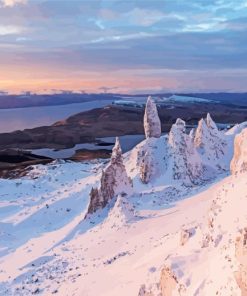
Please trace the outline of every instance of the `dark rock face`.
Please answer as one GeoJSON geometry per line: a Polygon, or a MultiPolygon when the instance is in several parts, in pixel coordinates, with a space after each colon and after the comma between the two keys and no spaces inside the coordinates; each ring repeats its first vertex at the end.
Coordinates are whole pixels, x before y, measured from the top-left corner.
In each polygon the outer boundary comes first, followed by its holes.
{"type": "Polygon", "coordinates": [[[33,154],[28,151],[17,149],[3,149],[5,150],[0,150],[0,178],[16,178],[24,176],[31,170],[32,170],[32,165],[42,164],[46,164],[51,162],[54,160],[53,159],[46,157],[40,156],[33,154]]]}
{"type": "Polygon", "coordinates": [[[106,170],[102,172],[101,181],[100,191],[102,195],[103,199],[103,204],[102,208],[106,205],[108,201],[114,197],[115,191],[114,193],[114,189],[116,182],[116,181],[114,177],[115,170],[114,166],[110,165],[106,170]]]}
{"type": "Polygon", "coordinates": [[[94,213],[97,209],[102,208],[106,205],[103,200],[101,195],[98,189],[96,188],[92,188],[90,194],[90,203],[88,209],[88,213],[94,213]]]}

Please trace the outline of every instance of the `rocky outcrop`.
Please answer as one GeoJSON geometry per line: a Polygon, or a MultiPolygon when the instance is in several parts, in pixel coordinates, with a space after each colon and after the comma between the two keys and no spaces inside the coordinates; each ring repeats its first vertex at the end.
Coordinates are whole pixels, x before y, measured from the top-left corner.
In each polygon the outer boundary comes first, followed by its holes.
{"type": "Polygon", "coordinates": [[[123,163],[121,146],[118,138],[116,138],[116,142],[114,147],[113,147],[111,159],[109,164],[102,172],[100,183],[100,188],[92,188],[90,195],[90,201],[88,209],[88,214],[92,214],[98,210],[104,208],[112,198],[120,194],[124,195],[132,193],[132,182],[128,176],[125,167],[123,163]]]}
{"type": "Polygon", "coordinates": [[[221,133],[218,129],[215,123],[212,119],[210,115],[211,114],[207,114],[206,121],[203,119],[199,120],[198,126],[195,133],[194,142],[195,147],[197,148],[199,153],[206,156],[206,158],[210,161],[216,162],[220,167],[220,162],[218,162],[224,155],[225,154],[225,150],[226,144],[221,133]]]}
{"type": "Polygon", "coordinates": [[[148,290],[145,285],[144,283],[140,288],[139,291],[138,296],[154,296],[153,292],[148,290]]]}
{"type": "Polygon", "coordinates": [[[240,134],[235,137],[234,146],[234,155],[230,166],[231,172],[232,174],[243,173],[247,171],[247,129],[244,129],[240,134]]]}
{"type": "Polygon", "coordinates": [[[97,209],[105,207],[106,204],[105,203],[101,194],[101,192],[97,189],[99,188],[92,188],[90,194],[90,203],[88,209],[88,213],[93,213],[98,210],[97,209]]]}
{"type": "Polygon", "coordinates": [[[213,120],[210,114],[211,113],[207,113],[206,122],[207,126],[210,131],[215,131],[213,132],[218,133],[219,131],[216,124],[213,120]]]}
{"type": "Polygon", "coordinates": [[[181,295],[181,291],[182,293],[185,289],[185,287],[181,284],[179,284],[179,282],[176,276],[171,269],[172,268],[166,267],[164,267],[161,273],[160,286],[161,291],[161,295],[164,296],[181,295]]]}
{"type": "Polygon", "coordinates": [[[202,170],[202,166],[195,149],[192,140],[190,136],[186,134],[185,127],[185,123],[182,119],[177,119],[176,123],[174,123],[169,134],[168,143],[170,147],[170,153],[174,163],[172,164],[173,174],[173,178],[176,180],[182,180],[186,183],[198,183],[202,170]]]}
{"type": "Polygon", "coordinates": [[[185,245],[194,234],[195,233],[195,229],[191,228],[192,229],[181,229],[180,238],[180,245],[183,246],[185,245]]]}
{"type": "Polygon", "coordinates": [[[150,95],[147,100],[144,117],[144,128],[147,141],[146,146],[145,144],[145,149],[141,149],[139,152],[138,161],[137,167],[139,168],[139,173],[141,181],[145,184],[149,183],[152,177],[155,173],[155,162],[152,151],[154,148],[150,142],[152,139],[150,138],[159,138],[161,135],[161,124],[157,110],[156,105],[150,95]],[[150,145],[148,145],[151,144],[151,148],[150,145]]]}
{"type": "Polygon", "coordinates": [[[245,229],[241,231],[241,236],[237,238],[236,242],[235,251],[236,258],[239,263],[239,267],[238,271],[235,272],[235,277],[238,285],[241,291],[241,295],[243,296],[247,296],[247,228],[245,228],[245,229]]]}
{"type": "Polygon", "coordinates": [[[122,152],[120,142],[118,137],[116,137],[115,145],[114,146],[112,150],[111,160],[111,164],[117,164],[121,166],[123,164],[122,157],[122,152]]]}
{"type": "Polygon", "coordinates": [[[161,135],[161,124],[156,106],[151,96],[149,96],[147,100],[144,117],[144,126],[145,134],[146,138],[155,137],[155,138],[159,138],[161,135]]]}
{"type": "Polygon", "coordinates": [[[199,184],[213,178],[219,173],[226,172],[229,168],[229,160],[231,156],[229,146],[231,142],[223,132],[219,131],[215,123],[208,113],[206,119],[200,119],[197,129],[192,129],[188,134],[184,120],[178,118],[172,126],[169,134],[159,138],[148,138],[134,148],[129,157],[127,163],[128,172],[134,177],[138,174],[143,183],[147,184],[163,175],[169,180],[180,180],[184,185],[189,186],[199,184]],[[130,162],[132,159],[132,165],[130,162]]]}

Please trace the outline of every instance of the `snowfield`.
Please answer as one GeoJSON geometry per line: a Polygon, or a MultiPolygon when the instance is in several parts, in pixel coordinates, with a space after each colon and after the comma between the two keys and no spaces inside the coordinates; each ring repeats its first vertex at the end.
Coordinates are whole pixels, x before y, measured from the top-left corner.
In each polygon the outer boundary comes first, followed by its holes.
{"type": "Polygon", "coordinates": [[[39,165],[34,167],[26,177],[14,180],[0,180],[0,295],[74,295],[137,296],[202,295],[241,296],[246,286],[244,278],[247,266],[240,259],[247,254],[247,250],[238,249],[236,257],[236,241],[241,242],[240,238],[247,223],[247,173],[243,171],[239,174],[230,174],[230,162],[234,155],[234,139],[246,126],[246,122],[225,133],[216,131],[210,117],[207,117],[207,134],[203,122],[196,134],[184,135],[183,121],[177,121],[169,135],[158,138],[148,138],[139,144],[131,151],[123,155],[123,163],[133,183],[133,194],[113,197],[106,206],[85,218],[90,200],[90,189],[100,185],[101,170],[107,166],[103,161],[80,163],[57,161],[45,166],[39,165]],[[148,169],[149,176],[142,182],[141,177],[148,169]],[[196,150],[191,145],[193,139],[199,146],[196,150]],[[187,148],[181,150],[180,145],[187,148]],[[216,140],[212,143],[211,136],[216,140]],[[148,150],[148,162],[144,161],[147,157],[148,150]]]}

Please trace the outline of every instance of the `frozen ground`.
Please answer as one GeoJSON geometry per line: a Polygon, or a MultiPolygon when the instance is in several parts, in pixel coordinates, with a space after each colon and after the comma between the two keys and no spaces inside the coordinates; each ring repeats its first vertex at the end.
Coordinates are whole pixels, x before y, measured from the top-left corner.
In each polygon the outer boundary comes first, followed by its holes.
{"type": "MultiPolygon", "coordinates": [[[[241,229],[247,226],[246,202],[247,198],[247,183],[246,174],[237,177],[229,175],[229,169],[213,180],[196,185],[186,187],[169,179],[162,179],[162,169],[168,169],[160,166],[161,177],[144,186],[138,179],[134,161],[136,153],[135,149],[124,157],[127,170],[134,180],[134,194],[122,200],[113,201],[108,207],[96,213],[89,219],[84,220],[89,198],[89,190],[99,182],[99,175],[104,164],[100,161],[92,163],[55,162],[46,166],[37,166],[25,177],[15,180],[0,180],[0,295],[12,295],[23,296],[36,294],[45,295],[74,295],[137,296],[141,287],[155,295],[161,295],[159,285],[161,272],[165,265],[171,267],[182,288],[179,295],[218,295],[225,296],[242,295],[234,277],[234,272],[239,268],[235,256],[235,240],[241,229]],[[181,234],[185,230],[190,232],[190,237],[185,244],[181,244],[181,234]]],[[[163,150],[164,138],[160,138],[152,144],[156,155],[162,156],[163,150]]],[[[230,141],[240,126],[227,133],[230,141]]],[[[232,147],[225,158],[226,163],[230,161],[233,151],[232,147]]],[[[141,143],[137,149],[146,144],[141,143]]]]}

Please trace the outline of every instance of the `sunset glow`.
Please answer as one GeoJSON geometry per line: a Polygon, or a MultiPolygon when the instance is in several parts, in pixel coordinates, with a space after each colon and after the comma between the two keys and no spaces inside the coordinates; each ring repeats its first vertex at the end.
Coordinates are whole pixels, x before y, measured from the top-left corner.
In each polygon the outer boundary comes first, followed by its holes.
{"type": "Polygon", "coordinates": [[[150,1],[133,1],[111,0],[74,1],[12,0],[0,0],[0,90],[15,93],[29,90],[38,93],[64,90],[100,92],[104,89],[110,92],[122,92],[129,93],[167,91],[246,91],[247,65],[247,47],[246,38],[247,2],[242,0],[226,1],[213,0],[207,1],[169,1],[164,0],[150,1]]]}

